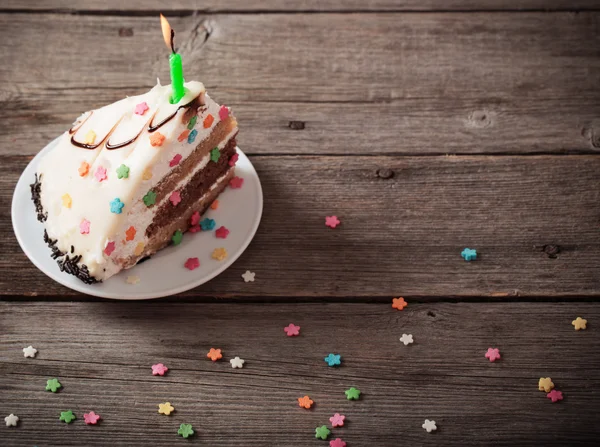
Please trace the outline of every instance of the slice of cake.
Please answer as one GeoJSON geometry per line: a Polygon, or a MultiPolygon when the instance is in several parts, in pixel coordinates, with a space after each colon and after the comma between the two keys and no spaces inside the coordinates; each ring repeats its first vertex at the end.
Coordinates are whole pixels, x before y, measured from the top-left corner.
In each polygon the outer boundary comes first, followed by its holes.
{"type": "Polygon", "coordinates": [[[161,249],[171,242],[179,243],[195,212],[202,214],[226,186],[234,174],[234,166],[237,159],[236,148],[237,123],[227,107],[220,106],[207,95],[203,84],[196,82],[185,83],[185,96],[175,104],[170,103],[172,87],[158,85],[144,95],[130,97],[82,115],[59,139],[57,144],[40,162],[34,183],[31,187],[38,218],[45,226],[45,239],[61,269],[78,277],[87,284],[102,281],[161,249]]]}

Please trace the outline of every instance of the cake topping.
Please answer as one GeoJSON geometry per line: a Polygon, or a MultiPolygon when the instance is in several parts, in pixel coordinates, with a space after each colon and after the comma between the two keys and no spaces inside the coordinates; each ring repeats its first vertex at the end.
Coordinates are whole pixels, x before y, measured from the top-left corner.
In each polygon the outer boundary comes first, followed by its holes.
{"type": "Polygon", "coordinates": [[[80,233],[83,234],[89,234],[90,228],[90,223],[87,219],[83,219],[80,223],[79,227],[80,229],[80,233]]]}
{"type": "Polygon", "coordinates": [[[187,139],[188,143],[188,144],[192,144],[195,140],[196,137],[198,133],[196,129],[193,129],[189,134],[187,139]]]}
{"type": "Polygon", "coordinates": [[[116,245],[114,241],[109,241],[106,246],[104,250],[104,253],[108,256],[110,256],[113,252],[115,249],[115,245],[116,245]]]}
{"type": "Polygon", "coordinates": [[[233,167],[234,166],[235,166],[239,158],[239,157],[238,153],[235,153],[235,154],[231,156],[228,162],[229,166],[233,167]]]}
{"type": "Polygon", "coordinates": [[[156,194],[154,191],[150,190],[144,195],[143,200],[144,204],[149,207],[155,204],[156,200],[156,194]]]}
{"type": "Polygon", "coordinates": [[[223,121],[228,118],[229,114],[229,108],[224,105],[223,104],[220,108],[219,113],[220,120],[223,121]]]}
{"type": "Polygon", "coordinates": [[[179,142],[183,142],[186,138],[187,139],[190,133],[190,130],[186,129],[179,135],[177,139],[178,139],[179,142]]]}
{"type": "Polygon", "coordinates": [[[164,142],[166,137],[159,132],[155,132],[157,133],[153,133],[150,137],[150,142],[153,147],[161,147],[164,142]]]}
{"type": "Polygon", "coordinates": [[[87,145],[93,145],[95,142],[96,137],[96,133],[92,130],[89,130],[86,134],[83,143],[87,145]]]}
{"type": "Polygon", "coordinates": [[[173,191],[170,196],[169,199],[173,206],[177,206],[181,201],[180,191],[173,191]]]}
{"type": "Polygon", "coordinates": [[[197,121],[197,115],[194,115],[190,120],[187,126],[187,128],[191,130],[195,125],[197,121]]]}
{"type": "Polygon", "coordinates": [[[129,173],[130,169],[125,164],[121,164],[117,170],[116,170],[118,178],[118,179],[127,178],[129,177],[129,173]]]}
{"type": "Polygon", "coordinates": [[[117,214],[121,214],[124,204],[119,198],[114,198],[110,203],[110,209],[111,213],[117,214]]]}
{"type": "Polygon", "coordinates": [[[62,201],[62,205],[67,208],[71,208],[72,203],[72,199],[70,195],[67,193],[66,193],[61,197],[62,201]]]}
{"type": "Polygon", "coordinates": [[[105,168],[102,166],[98,166],[94,175],[97,181],[100,182],[101,182],[107,179],[107,173],[106,168],[105,168]]]}
{"type": "Polygon", "coordinates": [[[153,175],[152,174],[152,169],[150,168],[146,168],[148,169],[145,169],[142,176],[143,180],[149,180],[151,179],[153,175]]]}
{"type": "Polygon", "coordinates": [[[81,177],[85,177],[88,174],[90,166],[87,162],[83,161],[78,169],[79,174],[81,177]]]}
{"type": "Polygon", "coordinates": [[[212,125],[214,121],[214,117],[210,114],[208,114],[204,120],[203,123],[203,127],[206,128],[210,128],[212,125]]]}
{"type": "Polygon", "coordinates": [[[135,255],[137,256],[141,255],[144,249],[144,245],[145,246],[143,242],[139,242],[136,246],[134,252],[135,255]]]}
{"type": "Polygon", "coordinates": [[[173,167],[179,164],[182,158],[181,154],[176,154],[171,160],[169,163],[169,167],[173,167]]]}
{"type": "Polygon", "coordinates": [[[220,157],[220,152],[218,147],[216,147],[212,149],[210,153],[211,161],[217,163],[220,157]]]}
{"type": "Polygon", "coordinates": [[[144,115],[147,110],[149,110],[148,104],[145,101],[140,103],[135,106],[135,114],[140,115],[144,115]]]}
{"type": "Polygon", "coordinates": [[[181,230],[176,230],[171,239],[174,245],[178,245],[182,242],[183,236],[183,234],[181,230]]]}
{"type": "Polygon", "coordinates": [[[135,237],[136,233],[136,229],[132,226],[130,226],[126,231],[126,241],[132,241],[135,237]]]}

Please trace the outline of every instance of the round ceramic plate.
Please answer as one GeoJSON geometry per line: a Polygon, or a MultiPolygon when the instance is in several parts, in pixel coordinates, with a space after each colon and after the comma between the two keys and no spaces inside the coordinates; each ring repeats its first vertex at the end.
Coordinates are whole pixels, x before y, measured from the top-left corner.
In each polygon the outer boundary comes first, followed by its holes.
{"type": "Polygon", "coordinates": [[[226,188],[219,198],[218,210],[209,209],[204,215],[215,220],[218,228],[223,225],[231,231],[226,239],[216,238],[214,232],[185,233],[182,244],[175,246],[170,246],[153,255],[150,259],[130,269],[125,270],[101,283],[87,285],[74,276],[60,271],[57,262],[51,258],[51,252],[43,239],[44,226],[36,219],[35,207],[31,199],[30,184],[34,182],[34,175],[41,157],[53,148],[57,140],[53,140],[29,164],[21,175],[14,192],[11,212],[14,232],[23,251],[40,270],[59,283],[76,291],[100,297],[126,300],[156,298],[176,294],[196,287],[210,280],[228,268],[244,251],[252,239],[257,229],[262,215],[263,197],[259,178],[249,159],[237,148],[239,158],[236,167],[236,175],[245,179],[241,189],[226,188]],[[212,250],[223,246],[227,252],[227,258],[220,262],[211,258],[212,250]],[[189,257],[197,257],[200,261],[200,267],[192,271],[185,268],[184,263],[189,257]],[[130,276],[139,277],[139,284],[129,284],[126,280],[130,276]]]}

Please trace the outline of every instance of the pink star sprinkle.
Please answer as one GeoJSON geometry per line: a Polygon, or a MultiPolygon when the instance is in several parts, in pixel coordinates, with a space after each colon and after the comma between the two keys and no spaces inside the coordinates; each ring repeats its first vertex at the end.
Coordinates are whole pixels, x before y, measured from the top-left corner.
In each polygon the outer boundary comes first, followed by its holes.
{"type": "Polygon", "coordinates": [[[169,166],[172,167],[173,167],[179,164],[182,158],[182,157],[180,154],[176,154],[173,158],[169,163],[169,166]]]}
{"type": "Polygon", "coordinates": [[[96,412],[92,411],[88,413],[84,413],[84,419],[86,424],[91,425],[95,425],[98,421],[100,419],[100,415],[95,414],[95,413],[96,412]]]}
{"type": "Polygon", "coordinates": [[[333,229],[334,228],[341,223],[337,217],[337,216],[333,215],[335,216],[326,216],[325,221],[326,226],[328,226],[333,229]]]}
{"type": "Polygon", "coordinates": [[[98,182],[102,182],[102,181],[107,179],[107,174],[106,176],[107,171],[104,167],[100,166],[99,166],[96,171],[94,175],[98,182]]]}
{"type": "Polygon", "coordinates": [[[330,444],[330,447],[346,447],[347,443],[342,440],[343,439],[337,438],[335,440],[331,440],[329,444],[330,444]]]}
{"type": "Polygon", "coordinates": [[[108,242],[104,250],[104,253],[108,256],[110,256],[113,252],[115,249],[115,242],[113,241],[109,241],[111,242],[108,242]]]}
{"type": "Polygon", "coordinates": [[[175,206],[181,202],[181,198],[180,193],[179,191],[173,191],[169,198],[169,199],[174,207],[175,206]]]}
{"type": "Polygon", "coordinates": [[[340,427],[344,425],[345,416],[338,413],[336,413],[331,417],[329,419],[332,425],[332,427],[340,427]]]}
{"type": "Polygon", "coordinates": [[[295,326],[295,325],[291,323],[286,327],[285,326],[284,330],[287,334],[288,337],[294,336],[298,336],[299,334],[300,326],[295,326]]]}
{"type": "Polygon", "coordinates": [[[200,231],[201,231],[201,229],[200,225],[194,225],[190,227],[189,228],[189,232],[192,233],[196,233],[200,231]]]}
{"type": "Polygon", "coordinates": [[[193,226],[198,225],[200,221],[200,213],[197,211],[193,213],[190,220],[190,224],[193,226]]]}
{"type": "Polygon", "coordinates": [[[238,189],[242,187],[244,180],[245,179],[236,176],[232,178],[229,184],[231,188],[236,189],[238,189]]]}
{"type": "Polygon", "coordinates": [[[222,226],[215,231],[216,238],[222,238],[224,239],[227,238],[227,237],[230,232],[226,227],[222,226]]]}
{"type": "Polygon", "coordinates": [[[492,362],[501,358],[499,351],[499,349],[495,348],[488,348],[487,353],[486,351],[485,357],[487,358],[492,362]]]}
{"type": "Polygon", "coordinates": [[[80,223],[79,227],[80,229],[80,233],[83,234],[89,234],[90,228],[90,223],[87,219],[83,219],[80,223]]]}
{"type": "Polygon", "coordinates": [[[157,375],[164,376],[165,372],[169,371],[168,370],[168,369],[164,364],[160,363],[153,365],[152,366],[152,373],[153,375],[157,375]]]}
{"type": "Polygon", "coordinates": [[[554,403],[558,401],[563,400],[563,396],[561,391],[556,390],[552,390],[551,392],[547,394],[547,398],[552,399],[550,400],[554,403]]]}
{"type": "Polygon", "coordinates": [[[146,102],[142,102],[142,103],[136,105],[135,108],[135,114],[142,115],[148,110],[149,110],[149,108],[146,102]]]}
{"type": "Polygon", "coordinates": [[[229,159],[228,163],[231,167],[235,166],[239,158],[239,154],[237,153],[236,153],[229,159]]]}
{"type": "Polygon", "coordinates": [[[224,105],[222,105],[219,111],[219,117],[221,121],[225,120],[229,115],[229,108],[224,105]]]}
{"type": "Polygon", "coordinates": [[[199,259],[196,257],[192,258],[188,258],[184,265],[187,269],[192,270],[193,270],[199,267],[200,265],[199,259]]]}

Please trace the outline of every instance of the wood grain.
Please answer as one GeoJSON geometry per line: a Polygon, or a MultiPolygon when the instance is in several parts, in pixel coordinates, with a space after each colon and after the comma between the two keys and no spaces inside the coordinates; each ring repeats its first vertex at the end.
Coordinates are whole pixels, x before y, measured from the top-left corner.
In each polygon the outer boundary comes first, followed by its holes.
{"type": "Polygon", "coordinates": [[[353,446],[442,445],[508,445],[517,438],[519,445],[591,445],[600,434],[598,425],[600,369],[600,340],[593,324],[600,319],[600,308],[592,303],[463,303],[411,304],[400,313],[386,304],[301,304],[273,305],[92,302],[68,303],[5,303],[0,303],[0,325],[4,331],[0,343],[0,387],[4,412],[15,412],[21,419],[18,429],[2,427],[3,446],[42,445],[85,446],[114,445],[147,446],[150,438],[155,445],[174,445],[179,423],[192,423],[198,434],[190,444],[218,446],[315,445],[314,428],[327,423],[334,411],[347,415],[346,425],[332,431],[353,446]],[[551,377],[565,399],[553,405],[538,388],[539,377],[551,377]],[[82,414],[92,409],[104,418],[98,426],[84,426],[82,414]],[[57,395],[44,391],[46,379],[57,376],[64,387],[57,395]],[[330,369],[322,360],[329,352],[341,353],[343,366],[330,369]],[[164,377],[152,377],[150,365],[161,361],[171,369],[164,377]],[[224,360],[212,364],[205,356],[211,346],[223,349],[224,360]],[[73,410],[80,419],[68,426],[59,421],[59,411],[73,410]],[[570,323],[577,315],[589,319],[589,330],[576,332],[570,323]],[[157,403],[170,401],[177,410],[169,417],[157,414],[157,403]],[[502,359],[492,364],[483,356],[489,346],[500,348],[502,359]],[[296,398],[309,394],[316,404],[309,412],[298,407],[296,398]],[[300,337],[286,338],[282,328],[292,322],[301,326],[300,337]],[[344,391],[353,385],[363,392],[359,401],[346,401],[344,391]],[[429,435],[420,427],[425,418],[436,420],[439,430],[429,435]],[[21,349],[31,344],[40,351],[35,359],[24,359],[21,349]],[[246,360],[243,370],[232,370],[228,360],[236,355],[246,360]],[[404,333],[412,333],[415,343],[405,347],[398,339],[404,333]]]}
{"type": "MultiPolygon", "coordinates": [[[[600,39],[597,12],[574,14],[567,13],[347,14],[232,14],[173,18],[188,79],[203,79],[214,99],[233,106],[241,122],[240,145],[249,154],[371,154],[598,153],[600,146],[600,39]],[[302,131],[289,128],[292,121],[304,123],[302,131]]],[[[68,127],[79,113],[149,89],[157,77],[168,80],[166,53],[155,17],[87,16],[52,14],[0,14],[0,133],[0,154],[33,154],[68,127]]]]}
{"type": "MultiPolygon", "coordinates": [[[[388,297],[402,294],[421,297],[452,296],[461,297],[552,296],[557,297],[600,296],[600,156],[580,156],[474,157],[294,157],[284,156],[252,157],[264,190],[264,215],[256,237],[246,252],[232,267],[212,281],[190,292],[187,296],[273,296],[288,300],[294,297],[388,297]],[[479,255],[477,262],[466,263],[459,254],[464,247],[477,248],[479,255]],[[338,215],[343,223],[334,230],[324,226],[325,215],[338,215]],[[257,272],[257,282],[245,284],[239,276],[248,269],[257,272]],[[553,259],[544,250],[545,245],[557,245],[560,251],[553,259]],[[383,179],[376,172],[386,169],[393,171],[393,178],[383,179]]],[[[26,157],[5,157],[0,167],[0,240],[4,241],[0,261],[0,294],[72,297],[75,293],[60,286],[40,273],[23,254],[14,238],[9,213],[13,187],[27,162],[26,157]]],[[[29,206],[34,217],[33,205],[27,200],[22,206],[29,206]]]]}

